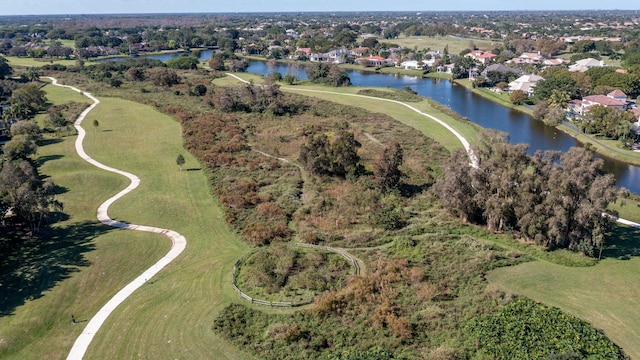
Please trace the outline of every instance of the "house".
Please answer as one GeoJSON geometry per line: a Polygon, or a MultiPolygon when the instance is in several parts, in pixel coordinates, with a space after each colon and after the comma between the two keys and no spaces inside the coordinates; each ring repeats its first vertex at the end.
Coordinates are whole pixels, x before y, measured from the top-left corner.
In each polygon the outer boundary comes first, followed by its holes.
{"type": "Polygon", "coordinates": [[[351,50],[352,54],[355,56],[361,57],[367,54],[369,50],[369,48],[367,47],[358,47],[356,48],[351,50]]]}
{"type": "Polygon", "coordinates": [[[423,63],[415,60],[408,60],[410,61],[405,61],[400,64],[399,66],[404,69],[409,70],[422,69],[423,63]]]}
{"type": "Polygon", "coordinates": [[[607,94],[607,98],[608,97],[612,98],[621,102],[627,102],[627,96],[625,93],[618,89],[615,90],[607,94]]]}
{"type": "Polygon", "coordinates": [[[436,71],[442,73],[452,74],[453,73],[453,69],[455,66],[455,64],[447,64],[445,65],[441,65],[437,67],[436,71]]]}
{"type": "Polygon", "coordinates": [[[489,72],[493,71],[497,71],[503,73],[507,72],[512,73],[515,75],[520,76],[524,74],[524,71],[521,70],[516,68],[512,68],[502,64],[495,64],[487,66],[484,70],[483,70],[481,74],[486,77],[489,72]]]}
{"type": "Polygon", "coordinates": [[[299,56],[304,56],[308,58],[311,56],[311,48],[302,48],[298,47],[296,50],[296,54],[301,55],[299,56]]]}
{"type": "Polygon", "coordinates": [[[544,79],[539,76],[531,74],[532,75],[524,75],[513,81],[508,84],[508,91],[511,92],[518,90],[524,91],[529,96],[533,95],[535,86],[537,82],[544,79]]]}
{"type": "Polygon", "coordinates": [[[329,55],[326,53],[313,53],[309,56],[309,60],[312,62],[328,62],[329,60],[329,55]]]}
{"type": "Polygon", "coordinates": [[[332,63],[339,64],[340,64],[345,62],[347,57],[351,55],[351,51],[343,48],[344,49],[337,49],[331,50],[328,54],[329,59],[328,61],[332,63]]]}
{"type": "Polygon", "coordinates": [[[494,60],[498,56],[492,53],[479,50],[476,51],[473,51],[465,55],[465,57],[469,57],[483,64],[486,64],[494,60]]]}
{"type": "Polygon", "coordinates": [[[605,66],[603,61],[602,60],[598,60],[591,58],[586,58],[588,59],[583,59],[578,61],[577,60],[575,64],[569,66],[569,71],[574,72],[585,72],[589,69],[593,67],[603,67],[605,66]]]}
{"type": "Polygon", "coordinates": [[[513,63],[520,64],[541,64],[545,59],[545,58],[540,52],[534,53],[536,52],[525,52],[520,55],[520,56],[513,59],[512,60],[513,63]]]}
{"type": "Polygon", "coordinates": [[[391,60],[389,60],[379,56],[372,55],[368,57],[355,58],[355,63],[369,67],[387,66],[394,65],[394,62],[391,60]]]}
{"type": "Polygon", "coordinates": [[[560,58],[554,58],[550,59],[547,59],[543,60],[542,64],[544,67],[557,66],[565,64],[569,62],[569,60],[560,58]]]}
{"type": "MultiPolygon", "coordinates": [[[[573,100],[569,102],[569,110],[573,113],[579,115],[583,115],[587,113],[592,107],[597,105],[614,108],[622,110],[628,110],[628,104],[625,99],[625,101],[620,101],[614,98],[607,95],[592,95],[581,98],[583,100],[573,100]]],[[[614,93],[615,91],[611,93],[610,94],[614,93]]]]}

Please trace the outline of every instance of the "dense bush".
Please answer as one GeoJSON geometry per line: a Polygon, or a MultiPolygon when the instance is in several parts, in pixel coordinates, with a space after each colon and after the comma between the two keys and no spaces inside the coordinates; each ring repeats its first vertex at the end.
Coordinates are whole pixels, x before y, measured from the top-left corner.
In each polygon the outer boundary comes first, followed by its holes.
{"type": "Polygon", "coordinates": [[[513,301],[495,313],[476,317],[466,325],[466,329],[470,336],[477,340],[478,347],[481,352],[498,359],[549,359],[556,358],[597,359],[609,359],[614,360],[627,358],[622,350],[607,338],[602,332],[595,329],[590,324],[571,315],[564,313],[557,308],[543,305],[527,299],[513,301]]]}

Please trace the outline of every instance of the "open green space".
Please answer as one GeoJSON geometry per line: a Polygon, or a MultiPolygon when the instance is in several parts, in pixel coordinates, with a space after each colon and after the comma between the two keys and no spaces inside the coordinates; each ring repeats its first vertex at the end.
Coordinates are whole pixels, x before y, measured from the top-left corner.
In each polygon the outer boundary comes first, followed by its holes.
{"type": "MultiPolygon", "coordinates": [[[[112,206],[110,216],[117,220],[174,229],[187,237],[187,250],[147,285],[140,289],[111,315],[90,346],[86,358],[153,358],[170,357],[237,359],[248,357],[210,330],[216,316],[228,304],[242,301],[231,288],[233,263],[250,249],[229,231],[218,203],[210,194],[208,181],[198,162],[182,148],[181,127],[176,121],[149,106],[97,94],[103,102],[84,120],[87,125],[98,119],[99,128],[89,127],[85,146],[87,153],[103,163],[137,174],[143,182],[138,189],[112,206]],[[179,153],[186,158],[185,171],[179,171],[175,161],[179,153]]],[[[60,242],[56,245],[72,256],[65,273],[58,273],[44,296],[18,304],[13,314],[0,319],[0,358],[37,358],[46,353],[52,358],[64,358],[84,323],[73,325],[70,320],[71,313],[80,321],[89,319],[116,291],[164,254],[170,246],[166,238],[148,234],[111,229],[93,221],[99,203],[126,185],[125,179],[93,168],[76,157],[72,137],[42,147],[39,152],[43,163],[42,172],[50,176],[64,189],[60,197],[70,218],[55,225],[62,235],[57,237],[71,243],[60,242]],[[30,329],[24,333],[17,329],[30,329]]],[[[449,150],[461,148],[459,141],[435,122],[400,105],[378,100],[325,93],[309,93],[304,89],[353,94],[362,88],[331,88],[309,85],[299,85],[282,89],[388,114],[439,141],[449,150]]],[[[458,120],[432,107],[427,101],[409,104],[446,121],[473,142],[477,129],[470,123],[458,120]]],[[[51,103],[83,100],[77,92],[46,86],[51,103]]],[[[627,247],[622,245],[617,252],[605,253],[605,263],[633,263],[613,258],[623,256],[627,247]]],[[[602,283],[625,280],[619,274],[604,272],[602,283]]],[[[632,349],[605,329],[608,335],[631,353],[632,349]]],[[[606,311],[599,301],[592,301],[598,311],[606,311]]],[[[218,79],[216,84],[238,82],[232,79],[218,79]]],[[[242,74],[243,78],[260,81],[260,77],[242,74]]],[[[507,242],[495,241],[510,248],[507,242]]],[[[561,304],[547,303],[566,309],[561,304]]],[[[592,296],[603,297],[594,291],[592,296]]],[[[534,264],[551,264],[539,261],[534,264]]]]}
{"type": "Polygon", "coordinates": [[[25,57],[6,56],[5,58],[7,59],[10,66],[14,67],[18,66],[27,67],[39,67],[43,66],[47,64],[60,64],[68,66],[71,66],[75,65],[75,60],[55,59],[42,58],[40,59],[25,57]]]}
{"type": "MultiPolygon", "coordinates": [[[[210,194],[206,176],[199,168],[197,161],[182,148],[180,125],[172,119],[146,106],[118,99],[106,99],[86,121],[86,125],[99,118],[99,129],[88,128],[86,151],[103,163],[133,172],[143,180],[140,187],[112,207],[110,215],[119,220],[174,229],[187,237],[188,247],[182,255],[117,309],[97,335],[87,354],[87,358],[152,358],[171,357],[244,359],[249,357],[212,335],[210,328],[217,310],[238,298],[230,287],[233,263],[249,249],[229,232],[219,207],[210,194]],[[178,171],[175,160],[178,153],[183,154],[187,171],[178,171]]],[[[95,214],[98,204],[129,184],[125,178],[96,169],[76,156],[72,137],[54,142],[39,149],[42,173],[51,176],[63,190],[58,199],[64,203],[69,219],[56,224],[47,249],[56,248],[49,254],[43,254],[51,263],[60,264],[44,281],[51,284],[42,297],[37,293],[23,305],[16,299],[17,306],[12,315],[0,317],[0,357],[11,359],[40,358],[64,358],[88,319],[117,291],[165,254],[170,246],[169,240],[159,235],[113,229],[98,223],[95,214]],[[74,325],[71,321],[71,313],[81,323],[74,325]]],[[[60,91],[52,90],[50,100],[68,94],[68,100],[76,100],[77,93],[67,89],[60,91]]]]}
{"type": "Polygon", "coordinates": [[[640,231],[636,230],[628,233],[629,237],[625,241],[630,242],[635,249],[630,249],[636,256],[627,260],[619,260],[615,258],[608,258],[591,267],[567,267],[543,261],[536,261],[494,270],[487,275],[488,282],[506,292],[525,296],[548,305],[556,306],[567,312],[588,321],[597,328],[602,329],[609,338],[624,349],[631,358],[640,358],[640,328],[636,325],[640,324],[640,287],[637,280],[637,275],[640,271],[640,261],[638,249],[638,238],[640,231]]]}
{"type": "Polygon", "coordinates": [[[100,161],[137,174],[142,182],[137,190],[113,205],[110,215],[113,219],[173,229],[187,237],[188,245],[184,253],[151,281],[150,285],[139,290],[120,307],[107,321],[87,353],[87,358],[153,358],[186,356],[190,358],[244,358],[248,357],[212,336],[210,328],[217,310],[231,301],[240,301],[230,286],[233,263],[249,249],[227,229],[222,211],[210,193],[206,177],[196,160],[182,148],[180,126],[177,122],[147,106],[119,99],[105,98],[85,121],[99,120],[100,131],[95,132],[90,129],[86,145],[86,151],[100,161]],[[183,171],[179,171],[175,161],[177,154],[183,154],[186,161],[183,171]]]}
{"type": "Polygon", "coordinates": [[[469,48],[472,41],[477,48],[487,51],[491,50],[499,46],[501,42],[481,39],[465,38],[450,36],[408,36],[402,35],[394,39],[380,39],[379,41],[382,43],[396,44],[403,48],[429,49],[433,51],[438,51],[443,52],[446,45],[450,54],[458,54],[462,51],[469,48]]]}

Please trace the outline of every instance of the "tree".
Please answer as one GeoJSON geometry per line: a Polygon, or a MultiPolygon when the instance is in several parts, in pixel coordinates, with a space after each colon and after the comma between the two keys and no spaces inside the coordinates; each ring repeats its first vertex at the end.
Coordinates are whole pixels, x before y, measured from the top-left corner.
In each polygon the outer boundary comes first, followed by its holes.
{"type": "Polygon", "coordinates": [[[92,123],[93,126],[95,131],[97,131],[99,127],[99,121],[96,119],[94,119],[92,123]]]}
{"type": "Polygon", "coordinates": [[[217,56],[213,55],[210,60],[209,62],[209,66],[211,70],[216,71],[223,71],[225,70],[224,61],[220,56],[217,56]]]}
{"type": "Polygon", "coordinates": [[[26,78],[31,82],[38,81],[39,79],[39,73],[37,69],[33,67],[29,67],[29,68],[25,74],[26,78]]]}
{"type": "Polygon", "coordinates": [[[403,150],[399,143],[395,142],[389,146],[384,148],[380,157],[374,166],[374,185],[382,192],[386,192],[397,187],[401,179],[402,173],[399,168],[402,164],[403,160],[403,150]]]}
{"type": "Polygon", "coordinates": [[[190,91],[190,95],[197,96],[202,96],[206,95],[207,91],[207,87],[206,86],[202,84],[197,84],[199,85],[195,85],[190,91]]]}
{"type": "Polygon", "coordinates": [[[343,177],[348,174],[355,175],[359,172],[359,164],[360,158],[357,152],[357,148],[361,147],[361,144],[357,141],[352,133],[345,130],[341,130],[336,135],[331,147],[331,173],[343,177]]]}
{"type": "Polygon", "coordinates": [[[145,74],[143,69],[139,68],[132,67],[127,70],[125,77],[129,80],[132,81],[144,81],[145,79],[145,74]]]}
{"type": "Polygon", "coordinates": [[[19,87],[15,90],[9,100],[12,105],[18,107],[27,117],[34,116],[37,112],[43,108],[47,101],[46,94],[36,84],[28,84],[19,87]]]}
{"type": "Polygon", "coordinates": [[[122,85],[123,81],[117,78],[111,78],[109,82],[110,86],[115,87],[113,88],[118,88],[122,85]]]}
{"type": "Polygon", "coordinates": [[[595,104],[583,118],[581,123],[584,127],[584,131],[587,133],[592,134],[596,133],[608,138],[617,139],[623,138],[625,139],[632,136],[632,123],[636,121],[635,116],[631,112],[595,104]]]}
{"type": "Polygon", "coordinates": [[[171,59],[166,62],[167,66],[174,69],[183,69],[185,70],[196,69],[199,62],[197,58],[188,56],[182,56],[182,57],[171,59]]]}
{"type": "Polygon", "coordinates": [[[474,60],[469,57],[460,57],[456,62],[452,71],[453,79],[460,79],[468,77],[470,68],[471,70],[475,65],[474,60]]]}
{"type": "Polygon", "coordinates": [[[176,163],[179,167],[179,171],[182,171],[182,168],[185,163],[185,158],[181,155],[183,154],[180,154],[177,156],[176,163]]]}
{"type": "Polygon", "coordinates": [[[52,210],[62,210],[62,204],[55,199],[55,184],[50,180],[43,182],[40,179],[36,170],[28,161],[20,159],[18,160],[4,162],[0,171],[0,198],[4,203],[13,208],[17,216],[28,221],[31,230],[33,234],[37,233],[43,222],[52,210]]]}
{"type": "Polygon", "coordinates": [[[551,92],[551,94],[547,100],[550,109],[565,109],[568,103],[571,99],[567,93],[561,90],[553,89],[551,92]]]}
{"type": "Polygon", "coordinates": [[[162,67],[158,67],[147,70],[147,77],[154,85],[168,87],[180,83],[180,78],[174,70],[162,67]]]}
{"type": "Polygon", "coordinates": [[[329,69],[327,77],[331,83],[334,87],[345,86],[349,86],[351,83],[350,79],[346,71],[336,65],[332,65],[329,69]]]}
{"type": "Polygon", "coordinates": [[[5,78],[10,76],[13,72],[13,70],[10,65],[9,65],[7,60],[4,56],[0,56],[0,79],[5,79],[5,78]]]}
{"type": "Polygon", "coordinates": [[[625,192],[615,189],[615,180],[612,175],[602,173],[602,159],[594,159],[593,154],[581,148],[572,148],[565,154],[551,151],[535,153],[531,158],[526,153],[526,145],[510,145],[498,136],[493,135],[484,137],[474,152],[479,160],[477,167],[469,167],[467,154],[462,151],[456,152],[443,169],[444,176],[432,188],[447,209],[466,220],[484,224],[492,231],[516,230],[522,236],[550,249],[563,248],[593,256],[595,249],[602,246],[604,235],[613,221],[611,217],[602,215],[609,212],[608,205],[625,192]]]}
{"type": "Polygon", "coordinates": [[[528,99],[527,95],[524,91],[520,90],[516,90],[512,92],[510,96],[510,100],[513,104],[517,105],[521,105],[528,99]]]}

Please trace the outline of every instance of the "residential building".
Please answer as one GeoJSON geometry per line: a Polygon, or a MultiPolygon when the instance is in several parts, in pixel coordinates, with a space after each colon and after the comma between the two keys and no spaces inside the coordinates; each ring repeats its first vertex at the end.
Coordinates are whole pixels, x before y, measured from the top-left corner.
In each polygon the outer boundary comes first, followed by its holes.
{"type": "Polygon", "coordinates": [[[524,75],[513,81],[508,84],[508,91],[511,92],[518,90],[524,91],[528,96],[533,95],[535,86],[537,82],[544,79],[539,76],[531,74],[532,75],[524,75]]]}
{"type": "Polygon", "coordinates": [[[589,69],[593,67],[604,67],[604,61],[591,58],[587,58],[578,61],[577,60],[575,64],[569,66],[569,71],[574,72],[585,72],[589,69]]]}

